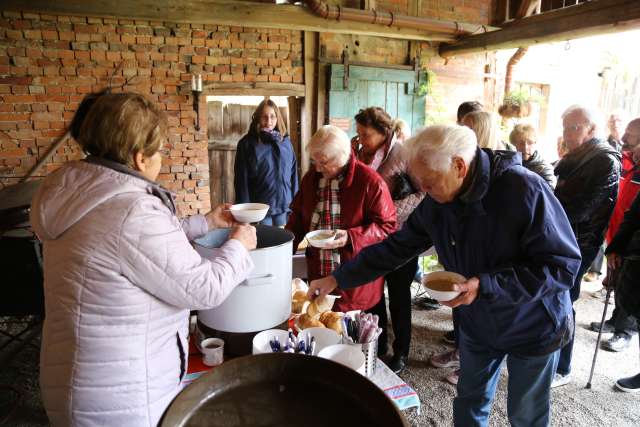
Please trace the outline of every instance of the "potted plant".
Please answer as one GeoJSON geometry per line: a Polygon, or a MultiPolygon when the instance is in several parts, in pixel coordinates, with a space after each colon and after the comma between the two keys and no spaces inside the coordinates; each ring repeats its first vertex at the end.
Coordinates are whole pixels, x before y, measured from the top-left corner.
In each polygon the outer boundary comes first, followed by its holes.
{"type": "Polygon", "coordinates": [[[502,105],[499,107],[498,112],[503,118],[517,118],[528,117],[532,112],[532,103],[537,102],[529,93],[529,92],[523,89],[520,89],[515,91],[511,91],[505,98],[502,105]]]}

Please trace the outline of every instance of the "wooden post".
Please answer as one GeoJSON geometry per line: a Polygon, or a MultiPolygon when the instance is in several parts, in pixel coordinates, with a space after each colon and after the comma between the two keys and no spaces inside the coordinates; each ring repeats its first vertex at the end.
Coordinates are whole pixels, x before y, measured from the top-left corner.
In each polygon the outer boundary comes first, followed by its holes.
{"type": "Polygon", "coordinates": [[[305,90],[304,103],[301,110],[301,121],[300,168],[303,175],[309,169],[309,159],[306,147],[312,135],[314,134],[318,127],[318,65],[319,33],[304,31],[304,37],[303,48],[304,62],[305,90]]]}

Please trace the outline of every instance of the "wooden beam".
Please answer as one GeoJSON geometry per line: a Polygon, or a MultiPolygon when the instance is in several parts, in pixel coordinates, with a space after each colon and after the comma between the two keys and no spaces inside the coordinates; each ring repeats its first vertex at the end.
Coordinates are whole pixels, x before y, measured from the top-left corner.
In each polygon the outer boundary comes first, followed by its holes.
{"type": "Polygon", "coordinates": [[[326,20],[315,15],[306,7],[290,5],[278,5],[262,3],[228,0],[139,0],[131,1],[109,0],[2,0],[2,10],[27,11],[67,15],[109,17],[146,20],[242,26],[363,35],[412,40],[451,41],[456,40],[453,34],[432,33],[414,29],[344,21],[326,20]]]}
{"type": "MultiPolygon", "coordinates": [[[[305,96],[305,85],[292,83],[260,82],[223,82],[221,83],[207,83],[203,85],[203,91],[202,95],[206,96],[211,95],[262,96],[305,96]]],[[[190,83],[181,85],[179,92],[184,95],[191,95],[191,88],[190,83]]]]}
{"type": "Polygon", "coordinates": [[[451,44],[441,44],[439,51],[443,58],[470,53],[524,47],[537,44],[554,42],[614,32],[620,32],[640,28],[640,0],[597,0],[558,10],[538,14],[515,21],[502,29],[478,35],[463,37],[458,42],[451,44]]]}

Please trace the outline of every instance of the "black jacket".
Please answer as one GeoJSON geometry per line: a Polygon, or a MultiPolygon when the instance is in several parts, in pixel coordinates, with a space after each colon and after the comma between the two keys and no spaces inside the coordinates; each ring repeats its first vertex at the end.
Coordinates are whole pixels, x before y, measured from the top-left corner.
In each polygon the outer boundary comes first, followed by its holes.
{"type": "Polygon", "coordinates": [[[556,183],[556,179],[553,168],[550,163],[549,163],[542,158],[538,151],[535,151],[527,161],[523,161],[523,166],[542,177],[550,186],[554,190],[556,183]]]}
{"type": "Polygon", "coordinates": [[[561,203],[568,217],[581,249],[599,247],[603,240],[605,232],[617,198],[621,155],[606,143],[594,138],[566,155],[560,161],[555,168],[555,173],[558,178],[555,194],[561,203]]]}

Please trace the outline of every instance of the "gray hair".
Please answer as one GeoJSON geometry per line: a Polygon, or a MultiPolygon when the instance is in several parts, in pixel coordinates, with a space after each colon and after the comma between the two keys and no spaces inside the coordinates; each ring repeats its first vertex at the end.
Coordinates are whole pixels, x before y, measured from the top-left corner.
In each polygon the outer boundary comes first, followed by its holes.
{"type": "Polygon", "coordinates": [[[419,161],[427,167],[431,169],[444,172],[450,169],[453,157],[461,157],[468,166],[474,159],[478,145],[475,133],[469,128],[465,126],[451,125],[435,125],[423,129],[407,141],[404,145],[405,153],[404,151],[405,158],[408,162],[419,161]]]}
{"type": "Polygon", "coordinates": [[[326,125],[319,128],[315,134],[311,138],[307,146],[307,149],[310,155],[318,154],[322,154],[329,158],[335,159],[341,166],[345,165],[349,160],[351,153],[351,144],[348,136],[344,131],[337,127],[332,125],[326,125]]]}
{"type": "Polygon", "coordinates": [[[564,120],[567,116],[571,114],[578,113],[582,114],[590,125],[594,127],[596,130],[599,128],[598,125],[599,120],[597,112],[593,109],[576,104],[574,104],[567,108],[562,114],[561,118],[564,120]]]}

